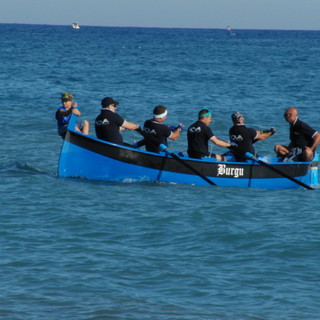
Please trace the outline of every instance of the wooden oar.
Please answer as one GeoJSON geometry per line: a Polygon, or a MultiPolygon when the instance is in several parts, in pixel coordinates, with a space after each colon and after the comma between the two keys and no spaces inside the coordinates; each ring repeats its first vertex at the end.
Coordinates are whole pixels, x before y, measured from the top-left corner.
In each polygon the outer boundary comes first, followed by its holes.
{"type": "Polygon", "coordinates": [[[307,189],[311,190],[315,190],[315,189],[308,185],[292,177],[272,166],[259,159],[249,152],[246,152],[245,155],[246,158],[253,160],[275,172],[284,177],[307,189]]]}
{"type": "Polygon", "coordinates": [[[216,184],[193,167],[191,166],[186,162],[174,153],[168,150],[166,145],[162,144],[155,138],[151,135],[147,133],[140,128],[136,129],[136,131],[140,133],[145,139],[155,146],[159,148],[163,151],[182,164],[190,170],[196,174],[204,180],[211,185],[216,185],[216,184]]]}

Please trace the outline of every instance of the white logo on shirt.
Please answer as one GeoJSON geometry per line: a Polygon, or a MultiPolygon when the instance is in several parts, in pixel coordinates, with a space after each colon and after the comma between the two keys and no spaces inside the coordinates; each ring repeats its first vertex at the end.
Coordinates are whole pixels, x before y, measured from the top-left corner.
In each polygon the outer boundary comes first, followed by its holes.
{"type": "Polygon", "coordinates": [[[198,127],[193,127],[189,128],[189,132],[193,133],[197,133],[201,132],[201,127],[200,126],[198,127]]]}
{"type": "Polygon", "coordinates": [[[106,119],[96,121],[96,125],[100,126],[103,125],[108,125],[109,123],[109,121],[105,118],[106,119]]]}
{"type": "Polygon", "coordinates": [[[240,135],[236,136],[237,135],[230,135],[230,140],[235,141],[242,141],[243,139],[244,138],[240,135]]]}
{"type": "Polygon", "coordinates": [[[143,130],[149,134],[157,135],[156,134],[156,130],[154,129],[146,128],[143,130]]]}

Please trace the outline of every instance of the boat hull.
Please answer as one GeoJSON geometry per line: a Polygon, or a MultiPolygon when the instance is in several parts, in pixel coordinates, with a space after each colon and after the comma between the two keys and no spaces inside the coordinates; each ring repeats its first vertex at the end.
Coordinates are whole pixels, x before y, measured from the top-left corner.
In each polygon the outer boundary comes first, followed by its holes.
{"type": "MultiPolygon", "coordinates": [[[[59,162],[58,175],[62,177],[84,178],[93,180],[130,182],[145,181],[155,181],[182,184],[208,185],[208,182],[166,153],[153,153],[133,148],[129,146],[118,145],[100,140],[93,137],[84,135],[71,129],[73,127],[71,122],[62,148],[59,162]]],[[[252,161],[244,162],[219,162],[214,159],[194,159],[178,154],[183,160],[203,175],[207,177],[215,184],[219,186],[246,187],[270,189],[286,189],[299,188],[299,185],[264,166],[258,164],[252,161]]],[[[282,172],[308,185],[314,185],[318,184],[317,167],[312,168],[317,172],[311,170],[311,163],[307,162],[282,163],[269,163],[282,172]]],[[[74,116],[71,121],[75,121],[74,116]]]]}

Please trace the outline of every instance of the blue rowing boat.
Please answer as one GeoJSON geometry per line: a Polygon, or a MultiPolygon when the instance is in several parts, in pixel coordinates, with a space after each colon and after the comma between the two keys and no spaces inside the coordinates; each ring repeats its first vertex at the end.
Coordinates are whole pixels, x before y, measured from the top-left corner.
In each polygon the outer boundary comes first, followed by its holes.
{"type": "Polygon", "coordinates": [[[318,187],[318,157],[317,153],[313,162],[279,162],[277,158],[272,158],[266,163],[254,158],[245,162],[239,162],[229,161],[223,162],[210,158],[197,159],[189,158],[186,154],[165,152],[154,153],[134,148],[130,146],[111,143],[81,133],[75,130],[77,117],[73,115],[70,121],[59,159],[58,176],[64,178],[80,178],[112,182],[130,182],[155,181],[180,184],[229,186],[234,187],[247,187],[269,189],[295,189],[303,187],[310,188],[318,187]]]}

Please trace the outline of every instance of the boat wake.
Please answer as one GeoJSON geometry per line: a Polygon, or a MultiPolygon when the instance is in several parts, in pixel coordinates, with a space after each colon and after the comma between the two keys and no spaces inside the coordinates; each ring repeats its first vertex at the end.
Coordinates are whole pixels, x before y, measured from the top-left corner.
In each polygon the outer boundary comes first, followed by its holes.
{"type": "Polygon", "coordinates": [[[12,161],[14,162],[5,163],[1,165],[0,166],[0,175],[3,177],[25,176],[36,175],[45,175],[54,177],[56,174],[43,169],[28,163],[17,161],[12,161]]]}

